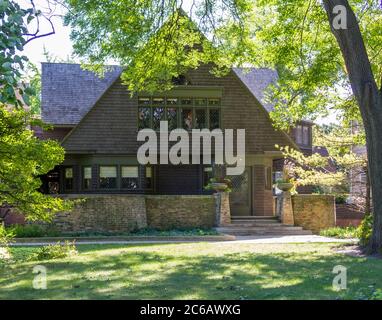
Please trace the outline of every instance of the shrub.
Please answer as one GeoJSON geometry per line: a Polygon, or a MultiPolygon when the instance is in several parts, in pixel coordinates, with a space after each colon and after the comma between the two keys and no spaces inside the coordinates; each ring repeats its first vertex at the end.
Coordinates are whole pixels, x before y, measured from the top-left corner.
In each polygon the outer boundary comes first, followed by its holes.
{"type": "Polygon", "coordinates": [[[370,214],[366,214],[360,225],[357,230],[357,236],[360,240],[360,244],[363,246],[367,246],[370,240],[372,234],[373,224],[373,216],[370,214]]]}
{"type": "Polygon", "coordinates": [[[25,225],[16,225],[6,228],[10,231],[18,238],[35,237],[52,237],[59,236],[60,232],[50,226],[45,226],[32,224],[29,224],[25,225]]]}
{"type": "Polygon", "coordinates": [[[346,203],[348,196],[347,194],[337,194],[335,197],[335,203],[338,204],[346,204],[346,203]]]}
{"type": "Polygon", "coordinates": [[[3,223],[0,223],[0,261],[2,261],[9,260],[11,257],[8,247],[9,242],[12,240],[13,236],[14,236],[12,232],[8,231],[4,226],[3,223]]]}
{"type": "Polygon", "coordinates": [[[43,260],[47,260],[63,258],[75,255],[78,253],[74,242],[65,241],[64,245],[60,243],[59,242],[53,245],[49,245],[40,247],[33,253],[29,256],[28,260],[37,260],[39,261],[43,260]]]}
{"type": "Polygon", "coordinates": [[[357,228],[355,227],[350,226],[348,227],[337,227],[329,228],[325,230],[322,230],[320,233],[321,236],[338,238],[343,239],[357,238],[358,237],[357,228]]]}

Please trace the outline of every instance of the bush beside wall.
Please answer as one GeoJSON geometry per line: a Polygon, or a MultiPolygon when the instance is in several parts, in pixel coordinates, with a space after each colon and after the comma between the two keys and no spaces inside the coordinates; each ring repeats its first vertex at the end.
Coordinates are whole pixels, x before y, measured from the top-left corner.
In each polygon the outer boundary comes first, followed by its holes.
{"type": "Polygon", "coordinates": [[[295,225],[300,226],[317,234],[321,231],[335,226],[336,224],[335,197],[328,195],[294,195],[292,199],[294,218],[295,225]]]}

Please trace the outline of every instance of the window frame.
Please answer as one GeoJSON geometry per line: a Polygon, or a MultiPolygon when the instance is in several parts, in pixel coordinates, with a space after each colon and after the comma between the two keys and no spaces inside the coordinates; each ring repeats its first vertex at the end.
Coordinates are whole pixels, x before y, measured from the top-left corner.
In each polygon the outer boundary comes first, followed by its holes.
{"type": "MultiPolygon", "coordinates": [[[[201,109],[205,109],[205,125],[202,129],[210,129],[211,126],[210,121],[210,111],[214,110],[218,111],[219,115],[219,121],[218,128],[214,129],[222,129],[222,97],[199,97],[195,96],[191,97],[157,97],[159,96],[151,97],[144,96],[138,97],[137,118],[137,126],[138,130],[147,129],[151,129],[159,132],[159,128],[154,128],[154,109],[159,107],[164,109],[164,116],[162,121],[168,121],[168,109],[176,109],[177,114],[176,117],[176,122],[177,124],[175,129],[183,129],[187,131],[190,131],[194,129],[199,129],[201,128],[196,128],[196,110],[201,109]],[[149,114],[150,118],[148,122],[150,123],[150,127],[146,128],[141,128],[140,123],[140,108],[147,108],[151,111],[149,114]],[[191,110],[192,114],[192,127],[189,129],[183,127],[183,121],[182,110],[187,110],[187,109],[191,110]],[[157,104],[153,103],[153,98],[164,98],[164,104],[157,104]],[[200,105],[196,105],[195,100],[202,99],[206,101],[205,104],[200,105]],[[169,104],[167,103],[169,99],[177,99],[176,104],[169,104]],[[147,99],[149,103],[140,104],[139,101],[141,99],[147,99]],[[191,100],[191,104],[183,104],[181,100],[191,100]],[[218,103],[210,105],[210,100],[218,100],[218,103]]],[[[171,130],[175,130],[172,127],[171,130]]]]}
{"type": "Polygon", "coordinates": [[[64,193],[71,193],[75,191],[75,172],[73,164],[72,166],[68,165],[70,166],[64,166],[63,169],[63,181],[62,185],[64,193]],[[69,190],[66,186],[66,180],[69,178],[66,178],[66,171],[67,169],[71,169],[72,171],[72,177],[70,178],[72,181],[72,186],[69,190]]]}
{"type": "Polygon", "coordinates": [[[83,165],[81,169],[81,186],[82,190],[87,191],[89,191],[93,189],[93,185],[92,187],[93,181],[93,169],[91,165],[83,165]],[[90,180],[90,184],[89,188],[86,188],[85,185],[85,168],[90,168],[91,175],[90,179],[86,179],[86,180],[90,180]]]}
{"type": "Polygon", "coordinates": [[[101,190],[112,190],[112,191],[120,189],[119,186],[118,165],[105,165],[103,164],[98,166],[98,189],[101,190]],[[116,186],[113,188],[105,188],[101,187],[101,167],[112,167],[116,168],[116,178],[115,176],[116,182],[116,186]]]}
{"type": "Polygon", "coordinates": [[[138,165],[120,165],[120,170],[119,168],[120,175],[119,173],[120,179],[119,177],[120,183],[120,189],[123,190],[135,191],[143,189],[141,183],[140,170],[140,166],[138,165]],[[137,168],[137,177],[133,177],[135,178],[130,177],[126,177],[128,180],[129,178],[136,179],[137,179],[137,188],[134,189],[126,187],[123,187],[123,183],[122,179],[124,178],[122,174],[123,170],[124,167],[128,168],[130,167],[137,168]]]}

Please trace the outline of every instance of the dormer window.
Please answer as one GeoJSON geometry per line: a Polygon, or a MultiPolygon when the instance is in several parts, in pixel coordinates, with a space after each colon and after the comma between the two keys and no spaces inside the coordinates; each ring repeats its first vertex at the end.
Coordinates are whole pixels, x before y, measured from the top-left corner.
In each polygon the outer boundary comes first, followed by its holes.
{"type": "Polygon", "coordinates": [[[178,75],[180,76],[174,77],[172,79],[172,83],[175,85],[189,85],[191,84],[187,78],[183,75],[178,75]]]}
{"type": "Polygon", "coordinates": [[[310,133],[310,126],[306,125],[297,125],[295,131],[295,135],[296,143],[300,145],[304,145],[306,146],[311,144],[310,133]]]}

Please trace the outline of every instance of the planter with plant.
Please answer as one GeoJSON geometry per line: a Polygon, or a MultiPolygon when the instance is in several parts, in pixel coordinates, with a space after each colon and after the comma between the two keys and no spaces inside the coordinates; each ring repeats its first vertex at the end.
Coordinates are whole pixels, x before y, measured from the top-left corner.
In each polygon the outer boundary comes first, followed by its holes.
{"type": "Polygon", "coordinates": [[[277,188],[285,192],[287,192],[291,190],[295,185],[295,181],[293,173],[290,168],[289,169],[286,165],[283,169],[283,174],[282,178],[277,180],[276,182],[277,188]]]}
{"type": "Polygon", "coordinates": [[[216,192],[231,192],[231,189],[232,185],[231,180],[226,177],[225,172],[225,167],[222,165],[214,165],[213,168],[214,177],[210,179],[209,183],[208,184],[205,188],[207,190],[213,190],[216,192]]]}

